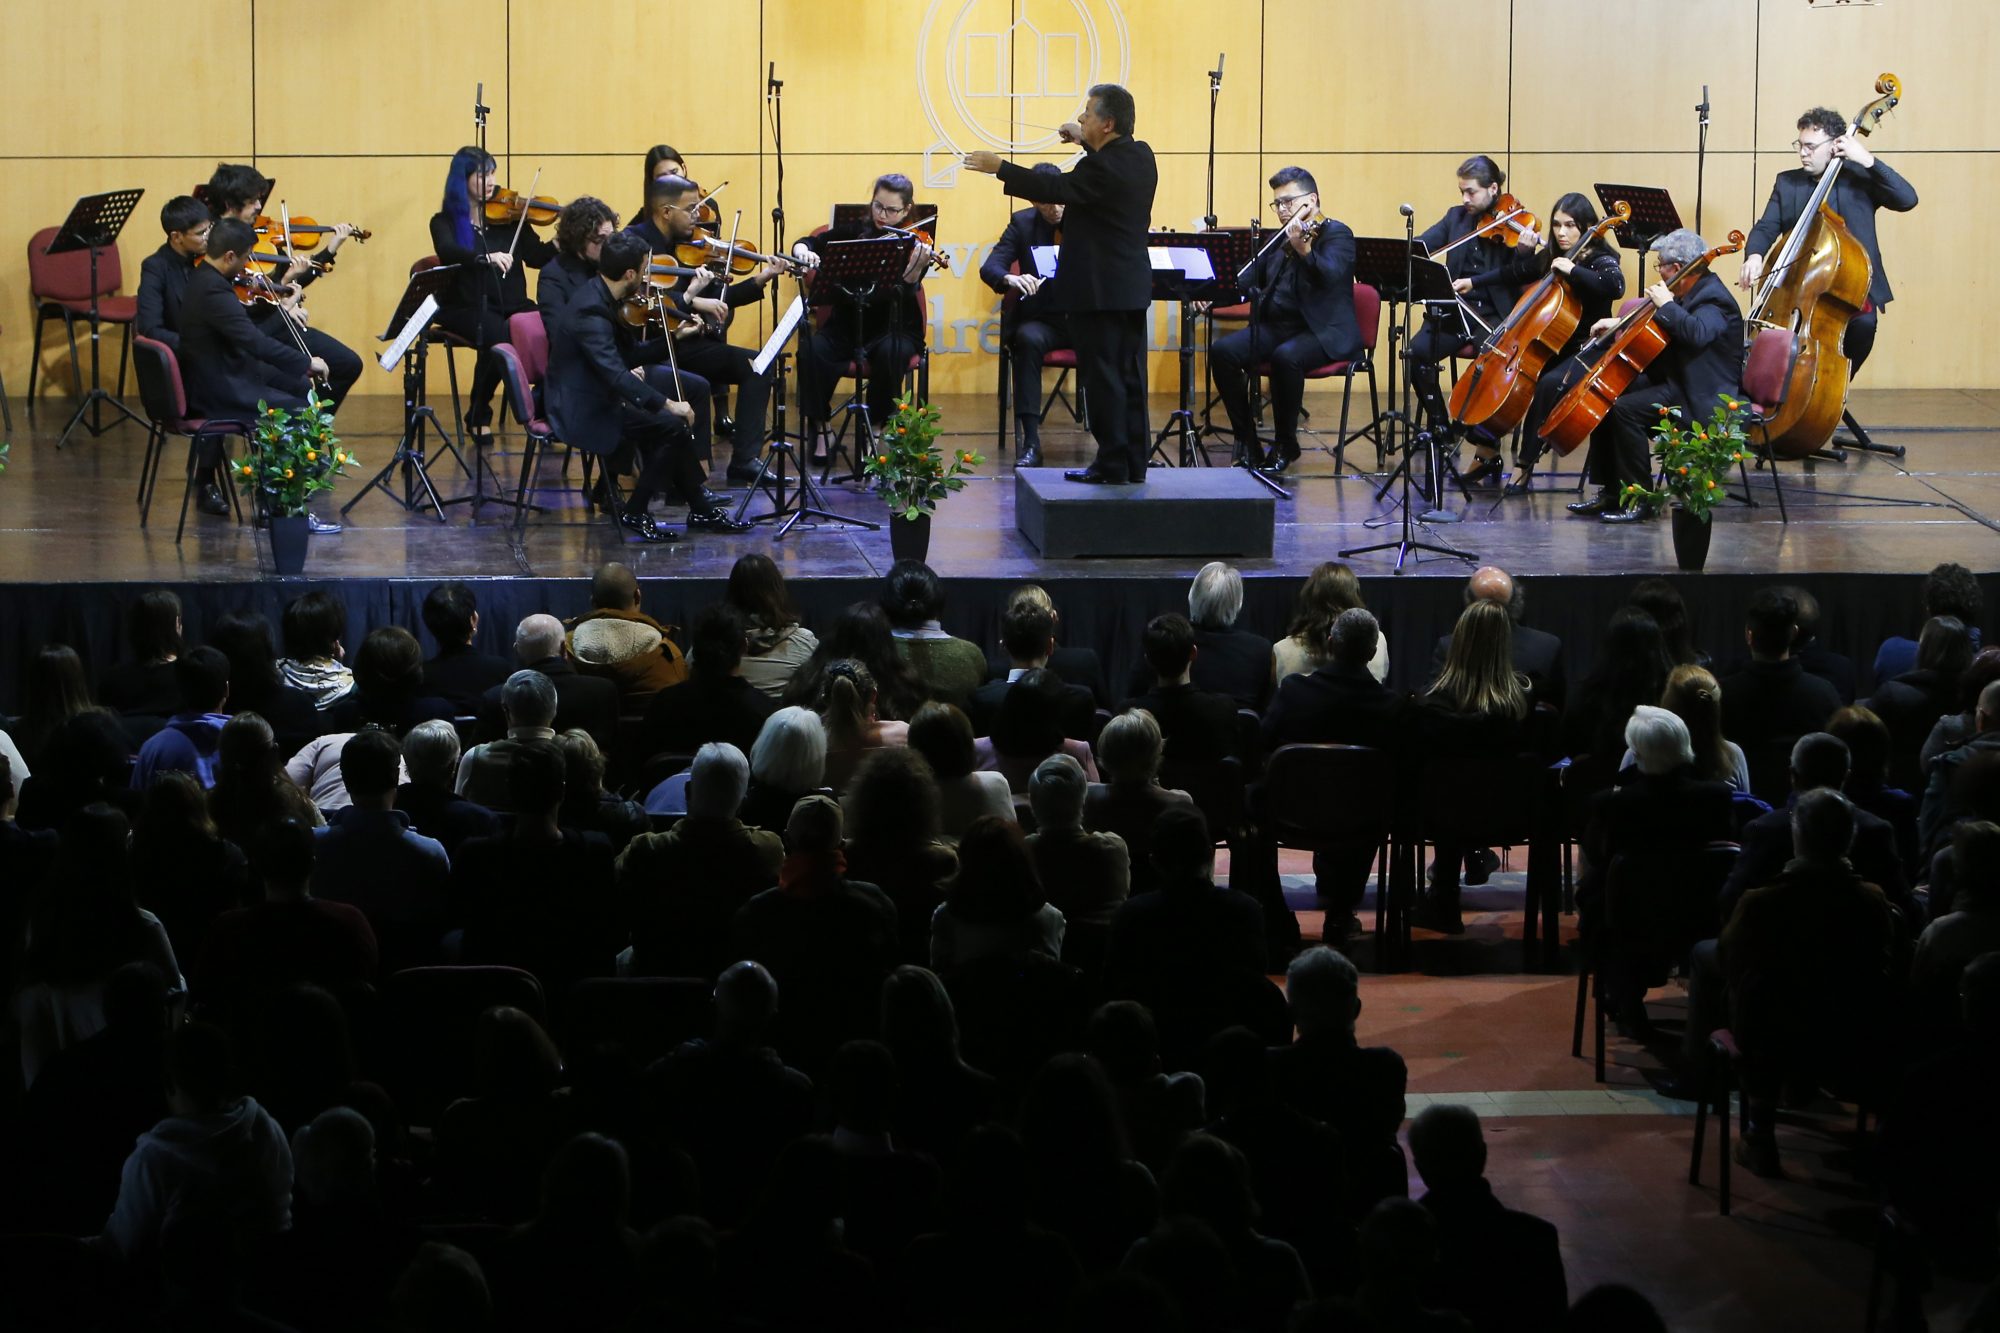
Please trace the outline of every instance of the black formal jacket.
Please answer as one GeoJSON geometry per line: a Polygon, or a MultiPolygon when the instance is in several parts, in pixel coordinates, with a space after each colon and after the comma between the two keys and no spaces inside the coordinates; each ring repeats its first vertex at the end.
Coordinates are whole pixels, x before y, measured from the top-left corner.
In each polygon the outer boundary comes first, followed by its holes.
{"type": "MultiPolygon", "coordinates": [[[[1095,649],[1070,645],[1057,645],[1046,666],[1066,683],[1086,687],[1092,698],[1094,707],[1108,707],[1111,701],[1101,660],[1095,649]]],[[[1013,664],[1005,654],[988,658],[988,684],[998,681],[1004,683],[1013,664]]]]}
{"type": "Polygon", "coordinates": [[[1165,759],[1186,762],[1207,762],[1239,755],[1237,702],[1230,696],[1201,688],[1194,684],[1167,686],[1156,683],[1149,692],[1125,701],[1123,709],[1142,708],[1152,714],[1163,732],[1165,759]]]}
{"type": "Polygon", "coordinates": [[[673,426],[680,420],[663,412],[667,397],[630,371],[646,359],[654,342],[664,355],[664,338],[638,344],[627,343],[611,292],[602,280],[594,278],[577,290],[557,321],[562,336],[550,340],[550,361],[543,389],[546,410],[554,430],[563,441],[587,453],[608,454],[618,447],[624,424],[621,407],[658,418],[662,425],[673,426]]]}
{"type": "Polygon", "coordinates": [[[231,284],[215,268],[203,265],[189,279],[180,312],[179,358],[190,412],[197,416],[253,420],[260,400],[303,399],[310,359],[297,345],[277,339],[254,324],[233,291],[231,284]]]}
{"type": "MultiPolygon", "coordinates": [[[[1739,900],[1749,891],[1777,880],[1794,857],[1795,845],[1790,823],[1790,803],[1751,820],[1737,837],[1741,849],[1717,898],[1721,921],[1727,923],[1739,900]]],[[[1909,902],[1909,889],[1892,824],[1858,807],[1854,810],[1855,836],[1847,860],[1861,878],[1877,886],[1889,902],[1903,906],[1909,902]]]]}
{"type": "MultiPolygon", "coordinates": [[[[1516,622],[1511,627],[1512,660],[1515,670],[1529,678],[1532,700],[1535,704],[1548,703],[1560,710],[1564,705],[1566,694],[1566,678],[1560,637],[1516,622]]],[[[1435,681],[1442,671],[1448,654],[1452,636],[1448,633],[1439,637],[1434,646],[1429,681],[1435,681]]]]}
{"type": "MultiPolygon", "coordinates": [[[[1494,236],[1490,235],[1455,247],[1442,261],[1453,279],[1470,278],[1473,289],[1462,297],[1490,323],[1495,323],[1511,309],[1517,297],[1516,278],[1512,270],[1513,252],[1494,236]]],[[[1432,254],[1473,232],[1480,216],[1461,203],[1417,236],[1432,254]]],[[[1468,331],[1477,336],[1477,329],[1468,331]]]]}
{"type": "MultiPolygon", "coordinates": [[[[1009,290],[1005,281],[1011,266],[1018,263],[1020,273],[1038,274],[1033,252],[1034,248],[1057,245],[1057,228],[1045,219],[1035,207],[1013,211],[1000,239],[991,247],[978,275],[991,289],[1004,296],[1009,290]]],[[[1024,322],[1060,317],[1049,308],[1041,291],[1023,298],[1010,308],[1003,306],[1007,331],[1024,322]]]]}
{"type": "MultiPolygon", "coordinates": [[[[558,733],[575,727],[587,730],[605,753],[612,753],[619,736],[620,700],[617,685],[608,678],[582,674],[569,658],[556,656],[525,664],[526,668],[549,677],[556,691],[557,707],[552,726],[558,733]]],[[[483,735],[488,741],[506,736],[506,719],[500,695],[504,684],[489,689],[480,701],[479,716],[483,735]]]]}
{"type": "MultiPolygon", "coordinates": [[[[1581,313],[1577,326],[1564,345],[1557,359],[1571,355],[1588,339],[1591,325],[1609,316],[1626,289],[1622,266],[1616,251],[1594,246],[1576,263],[1567,280],[1580,301],[1581,313]]],[[[1538,252],[1528,253],[1524,247],[1516,250],[1512,263],[1513,277],[1524,289],[1549,273],[1554,259],[1561,255],[1552,244],[1538,252]]]]}
{"type": "Polygon", "coordinates": [[[1260,298],[1266,298],[1287,271],[1296,273],[1296,291],[1304,320],[1318,341],[1327,362],[1350,360],[1358,356],[1364,341],[1354,309],[1353,294],[1356,247],[1352,231],[1344,224],[1329,218],[1321,221],[1307,258],[1299,257],[1288,241],[1280,241],[1254,263],[1243,284],[1260,298]]]}
{"type": "MultiPolygon", "coordinates": [[[[1865,168],[1846,162],[1831,191],[1828,204],[1867,253],[1873,267],[1868,298],[1877,309],[1893,300],[1893,293],[1884,268],[1877,238],[1875,213],[1880,207],[1904,213],[1917,207],[1918,194],[1901,175],[1877,157],[1873,167],[1865,168]]],[[[1764,211],[1748,237],[1744,254],[1765,255],[1767,272],[1779,234],[1795,225],[1818,182],[1801,167],[1778,174],[1764,211]]]]}
{"type": "Polygon", "coordinates": [[[141,336],[154,339],[178,350],[180,310],[188,284],[196,268],[195,257],[182,255],[174,251],[170,243],[165,243],[142,261],[140,282],[137,294],[136,332],[141,336]]]}
{"type": "Polygon", "coordinates": [[[474,222],[472,247],[461,245],[446,214],[440,210],[429,220],[433,249],[440,263],[461,265],[450,284],[439,296],[440,305],[454,309],[475,309],[481,306],[504,316],[536,308],[536,303],[527,297],[525,268],[543,268],[558,256],[555,246],[525,226],[514,249],[516,262],[505,276],[484,260],[489,253],[506,253],[514,242],[513,226],[483,227],[474,222]]]}
{"type": "Polygon", "coordinates": [[[539,270],[536,293],[536,305],[542,317],[545,333],[552,343],[556,336],[563,312],[576,293],[597,275],[597,268],[586,260],[560,253],[539,270]]]}
{"type": "Polygon", "coordinates": [[[1823,678],[1806,673],[1797,658],[1774,662],[1753,661],[1720,681],[1723,691],[1722,723],[1725,736],[1747,749],[1780,738],[1793,739],[1823,729],[1830,716],[1842,706],[1836,688],[1823,678]]]}
{"type": "Polygon", "coordinates": [[[425,689],[430,693],[448,700],[460,709],[462,714],[471,715],[486,691],[501,685],[516,668],[512,660],[479,652],[468,644],[455,647],[441,648],[437,656],[425,662],[423,677],[425,689]]]}
{"type": "Polygon", "coordinates": [[[1009,194],[1028,201],[1065,204],[1063,256],[1056,275],[1043,290],[1050,310],[1077,312],[1143,311],[1150,306],[1152,279],[1146,244],[1157,183],[1157,165],[1149,144],[1121,135],[1085,157],[1070,171],[1054,177],[1011,162],[1002,163],[997,174],[1009,194]]]}
{"type": "MultiPolygon", "coordinates": [[[[1005,698],[1014,683],[1008,679],[1012,666],[1002,666],[986,681],[976,688],[968,698],[965,710],[978,736],[990,737],[999,723],[1005,698]]],[[[1065,702],[1061,713],[1064,736],[1089,741],[1094,739],[1096,701],[1088,687],[1068,681],[1062,672],[1054,668],[1053,659],[1047,669],[1061,681],[1065,702]]]]}
{"type": "MultiPolygon", "coordinates": [[[[1194,629],[1197,652],[1190,679],[1197,688],[1230,696],[1238,707],[1261,713],[1271,695],[1273,683],[1272,648],[1270,641],[1253,632],[1232,627],[1217,628],[1198,626],[1194,629]]],[[[1156,685],[1156,674],[1142,658],[1135,666],[1128,679],[1128,697],[1146,693],[1156,685]]]]}
{"type": "Polygon", "coordinates": [[[1689,419],[1705,422],[1715,408],[1718,395],[1736,395],[1739,391],[1744,358],[1744,322],[1739,305],[1720,276],[1706,271],[1688,294],[1658,309],[1655,317],[1671,341],[1647,370],[1647,377],[1656,383],[1671,382],[1682,390],[1690,406],[1689,419]]]}
{"type": "Polygon", "coordinates": [[[1262,738],[1267,751],[1293,743],[1339,743],[1393,749],[1405,701],[1373,676],[1366,666],[1350,666],[1329,662],[1310,672],[1294,673],[1281,682],[1276,696],[1263,716],[1262,738]]]}

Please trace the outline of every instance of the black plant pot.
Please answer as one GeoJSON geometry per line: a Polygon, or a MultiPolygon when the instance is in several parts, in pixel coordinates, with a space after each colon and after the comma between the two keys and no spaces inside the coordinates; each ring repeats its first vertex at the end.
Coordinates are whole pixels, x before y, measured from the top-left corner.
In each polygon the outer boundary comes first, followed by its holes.
{"type": "Polygon", "coordinates": [[[294,516],[271,516],[267,529],[276,573],[281,576],[295,576],[304,572],[308,539],[308,520],[304,515],[294,516]]]}
{"type": "Polygon", "coordinates": [[[1697,517],[1678,505],[1670,510],[1671,534],[1678,568],[1685,572],[1702,572],[1707,558],[1713,531],[1712,519],[1706,515],[1697,517]]]}
{"type": "Polygon", "coordinates": [[[934,514],[921,514],[915,519],[892,517],[889,521],[889,527],[892,555],[898,561],[906,560],[927,561],[934,514]]]}

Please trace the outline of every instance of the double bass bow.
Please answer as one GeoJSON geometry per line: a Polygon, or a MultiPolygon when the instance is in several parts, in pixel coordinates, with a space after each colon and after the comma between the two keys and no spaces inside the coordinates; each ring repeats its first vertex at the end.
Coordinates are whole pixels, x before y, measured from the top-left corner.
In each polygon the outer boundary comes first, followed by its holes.
{"type": "MultiPolygon", "coordinates": [[[[1783,330],[1791,337],[1791,356],[1783,398],[1767,418],[1749,427],[1748,437],[1780,459],[1801,459],[1828,443],[1844,412],[1852,369],[1843,347],[1847,326],[1867,304],[1873,268],[1866,250],[1827,202],[1846,159],[1837,155],[1829,161],[1795,225],[1781,239],[1746,318],[1746,340],[1772,330],[1783,330]]],[[[1893,73],[1883,73],[1874,85],[1879,96],[1863,108],[1848,133],[1865,138],[1901,99],[1902,85],[1893,73]]]]}
{"type": "MultiPolygon", "coordinates": [[[[1539,376],[1563,350],[1582,317],[1582,300],[1566,276],[1552,268],[1516,304],[1454,386],[1450,400],[1451,418],[1464,426],[1481,426],[1496,436],[1505,435],[1521,423],[1530,408],[1539,376]]],[[[1563,258],[1574,261],[1608,231],[1631,218],[1631,205],[1620,199],[1609,215],[1580,237],[1563,258]]]]}
{"type": "MultiPolygon", "coordinates": [[[[1669,338],[1656,319],[1659,307],[1647,299],[1578,351],[1577,364],[1586,368],[1549,413],[1539,435],[1562,455],[1570,454],[1604,419],[1617,399],[1668,345],[1669,338]]],[[[1741,231],[1730,231],[1727,244],[1715,247],[1683,268],[1668,286],[1676,299],[1688,295],[1717,258],[1741,251],[1746,238],[1741,231]]]]}

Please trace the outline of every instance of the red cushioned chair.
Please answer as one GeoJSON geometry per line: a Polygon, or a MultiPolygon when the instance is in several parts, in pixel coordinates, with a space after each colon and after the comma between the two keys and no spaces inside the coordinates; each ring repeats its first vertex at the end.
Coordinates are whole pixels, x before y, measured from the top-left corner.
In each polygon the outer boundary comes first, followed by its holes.
{"type": "MultiPolygon", "coordinates": [[[[1049,350],[1043,357],[1042,366],[1060,370],[1057,381],[1045,399],[1038,421],[1043,424],[1057,401],[1061,401],[1073,420],[1083,429],[1088,430],[1087,406],[1079,379],[1074,402],[1065,392],[1064,387],[1077,365],[1075,350],[1066,348],[1049,350]]],[[[1004,453],[1011,442],[1009,403],[1012,384],[1012,350],[1010,341],[1003,335],[1000,349],[999,366],[997,450],[1004,453]]],[[[1002,295],[1001,326],[1003,330],[1009,327],[1009,314],[1020,304],[1020,295],[1010,288],[1002,295]]],[[[1019,265],[1017,261],[1008,268],[1011,275],[1019,273],[1019,265]]]]}
{"type": "Polygon", "coordinates": [[[122,283],[122,266],[115,246],[98,251],[96,292],[92,291],[90,250],[82,249],[52,256],[45,252],[60,228],[47,226],[30,237],[27,252],[31,300],[35,316],[28,397],[32,406],[41,354],[44,324],[53,319],[63,320],[69,343],[74,391],[80,399],[85,392],[74,327],[79,319],[92,323],[93,335],[101,323],[123,327],[117,392],[122,397],[136,316],[136,296],[115,295],[122,283]],[[92,309],[93,295],[97,298],[94,323],[92,309]]]}
{"type": "MultiPolygon", "coordinates": [[[[1343,379],[1341,418],[1333,452],[1337,471],[1345,465],[1345,446],[1350,440],[1366,436],[1375,440],[1378,457],[1377,469],[1381,469],[1385,456],[1379,422],[1374,419],[1379,411],[1379,395],[1375,369],[1375,353],[1379,343],[1381,300],[1378,290],[1371,285],[1357,282],[1354,286],[1354,310],[1364,340],[1360,355],[1351,360],[1331,362],[1308,371],[1305,377],[1308,381],[1335,378],[1343,379]],[[1366,373],[1370,389],[1370,424],[1350,433],[1348,426],[1355,377],[1356,373],[1366,373]]],[[[1255,367],[1253,376],[1269,376],[1271,364],[1266,360],[1255,367]]]]}
{"type": "MultiPolygon", "coordinates": [[[[530,510],[540,510],[529,498],[530,491],[548,489],[539,485],[538,465],[546,446],[562,444],[540,406],[537,391],[546,376],[549,351],[540,312],[531,311],[509,316],[510,342],[495,345],[493,351],[502,364],[504,391],[526,436],[514,504],[517,527],[530,510]]],[[[610,497],[609,517],[617,532],[618,491],[609,465],[600,470],[610,497]]],[[[581,494],[587,495],[592,478],[593,454],[579,448],[583,458],[581,494]]],[[[567,474],[569,454],[565,451],[562,470],[567,474]]],[[[476,458],[483,460],[485,454],[475,447],[476,458]]]]}
{"type": "MultiPolygon", "coordinates": [[[[848,452],[852,469],[842,482],[857,481],[861,475],[858,459],[864,455],[858,427],[853,451],[849,454],[848,428],[864,416],[865,400],[863,393],[866,381],[874,376],[865,355],[849,360],[839,376],[856,380],[856,390],[835,411],[844,414],[844,420],[821,464],[819,482],[823,485],[829,481],[836,457],[848,452]]],[[[928,401],[928,344],[920,340],[919,348],[902,372],[905,381],[914,374],[917,382],[917,396],[920,401],[928,401]]],[[[813,329],[823,328],[831,316],[831,307],[819,306],[811,310],[813,329]]],[[[920,312],[927,310],[923,286],[920,281],[913,297],[920,312]]],[[[827,423],[807,421],[808,450],[817,427],[827,423]]],[[[816,237],[829,229],[822,224],[810,233],[816,237]]],[[[870,423],[871,431],[879,428],[880,423],[870,423]]]]}
{"type": "MultiPolygon", "coordinates": [[[[1748,410],[1743,422],[1746,433],[1774,418],[1784,403],[1791,371],[1799,353],[1799,339],[1790,331],[1779,327],[1759,330],[1748,349],[1741,378],[1741,391],[1748,410]]],[[[1782,523],[1788,522],[1778,463],[1768,444],[1751,443],[1749,448],[1756,452],[1760,470],[1768,464],[1782,523]]],[[[1739,459],[1739,470],[1748,499],[1749,483],[1746,463],[1739,459]]]]}
{"type": "Polygon", "coordinates": [[[149,424],[138,494],[142,529],[147,525],[153,493],[169,435],[188,438],[185,487],[175,541],[181,541],[199,462],[204,456],[219,465],[220,483],[240,523],[242,515],[232,476],[231,459],[223,437],[234,435],[250,439],[251,424],[238,420],[212,420],[190,416],[176,353],[166,344],[146,337],[133,337],[133,359],[142,402],[149,424]]]}

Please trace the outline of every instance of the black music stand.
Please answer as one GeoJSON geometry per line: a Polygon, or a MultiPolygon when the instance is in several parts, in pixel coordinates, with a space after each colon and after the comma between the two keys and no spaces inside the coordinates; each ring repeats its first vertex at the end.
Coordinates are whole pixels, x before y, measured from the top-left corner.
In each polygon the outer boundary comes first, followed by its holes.
{"type": "MultiPolygon", "coordinates": [[[[1223,244],[1219,233],[1158,231],[1147,234],[1148,249],[1196,250],[1206,258],[1210,272],[1205,276],[1176,264],[1171,267],[1152,269],[1151,300],[1177,303],[1179,327],[1177,407],[1154,437],[1150,452],[1165,466],[1209,466],[1211,462],[1197,426],[1193,400],[1194,324],[1191,302],[1206,299],[1224,273],[1217,259],[1223,244]],[[1177,462],[1166,455],[1163,442],[1175,434],[1181,436],[1177,462]]],[[[1282,495],[1289,496],[1267,478],[1262,478],[1282,495]]]]}
{"type": "Polygon", "coordinates": [[[1387,408],[1378,412],[1368,424],[1354,431],[1350,438],[1373,437],[1382,456],[1394,455],[1401,446],[1399,432],[1408,425],[1406,416],[1399,408],[1398,383],[1402,344],[1410,335],[1409,306],[1451,298],[1449,275],[1443,264],[1429,260],[1428,247],[1421,241],[1392,238],[1365,237],[1356,239],[1355,281],[1375,287],[1386,309],[1389,329],[1387,408]],[[1407,285],[1420,272],[1423,294],[1413,298],[1407,285]],[[1431,268],[1444,275],[1441,298],[1431,268]],[[1403,319],[1397,318],[1397,306],[1405,307],[1403,319]],[[1424,262],[1413,268],[1411,259],[1424,262]]]}
{"type": "Polygon", "coordinates": [[[1601,215],[1607,217],[1616,211],[1614,206],[1620,199],[1631,205],[1631,219],[1613,227],[1620,244],[1634,251],[1637,262],[1637,292],[1644,293],[1645,257],[1652,243],[1661,237],[1685,226],[1667,191],[1663,188],[1599,183],[1593,186],[1600,203],[1601,215]]]}
{"type": "MultiPolygon", "coordinates": [[[[1235,304],[1244,299],[1244,294],[1236,282],[1236,275],[1246,267],[1255,256],[1262,243],[1262,230],[1255,227],[1212,229],[1201,234],[1218,238],[1219,248],[1209,251],[1217,266],[1215,286],[1201,298],[1210,304],[1211,309],[1203,312],[1204,348],[1211,348],[1214,340],[1213,306],[1235,304]]],[[[1212,369],[1205,359],[1205,402],[1201,412],[1200,437],[1234,438],[1232,432],[1214,423],[1213,411],[1220,399],[1213,382],[1212,369]]],[[[1251,399],[1254,414],[1258,400],[1253,392],[1251,399]]]]}
{"type": "Polygon", "coordinates": [[[819,521],[834,522],[878,530],[878,522],[841,515],[826,508],[824,498],[785,427],[785,362],[792,354],[787,345],[806,326],[810,314],[802,307],[796,322],[789,330],[780,325],[783,336],[772,355],[774,426],[764,445],[757,472],[736,507],[735,522],[745,522],[751,500],[767,488],[771,491],[772,510],[746,519],[752,523],[779,522],[776,538],[783,538],[795,527],[817,528],[819,521]],[[797,469],[796,487],[788,494],[787,467],[797,469]]]}
{"type": "Polygon", "coordinates": [[[378,489],[409,512],[427,504],[441,523],[446,522],[445,505],[462,502],[516,504],[511,498],[485,495],[475,475],[473,493],[448,501],[441,500],[428,471],[425,445],[426,429],[435,429],[441,446],[464,470],[463,458],[435,411],[426,401],[426,371],[429,325],[436,312],[436,298],[458,274],[459,265],[437,265],[412,274],[387,329],[379,337],[384,343],[405,343],[401,356],[403,376],[404,425],[392,457],[340,510],[344,518],[371,490],[378,489]],[[398,465],[404,466],[403,495],[398,497],[387,480],[398,465]]]}
{"type": "Polygon", "coordinates": [[[145,419],[100,385],[100,328],[98,268],[100,251],[113,245],[144,191],[130,188],[79,198],[44,253],[51,256],[83,249],[89,250],[91,386],[57,440],[59,450],[80,423],[94,439],[120,423],[115,417],[108,426],[103,422],[102,407],[107,402],[124,418],[143,425],[145,419]]]}
{"type": "Polygon", "coordinates": [[[915,248],[915,237],[905,232],[894,232],[878,237],[829,242],[825,247],[812,284],[816,294],[826,290],[823,284],[830,283],[848,297],[853,313],[853,347],[862,375],[857,376],[855,392],[841,410],[846,414],[823,463],[818,483],[827,485],[836,457],[847,454],[851,472],[842,480],[849,483],[862,477],[857,459],[873,444],[874,428],[867,405],[866,387],[880,367],[865,365],[863,310],[868,299],[883,285],[899,285],[915,248]],[[855,451],[850,453],[846,442],[848,426],[855,425],[855,451]]]}

